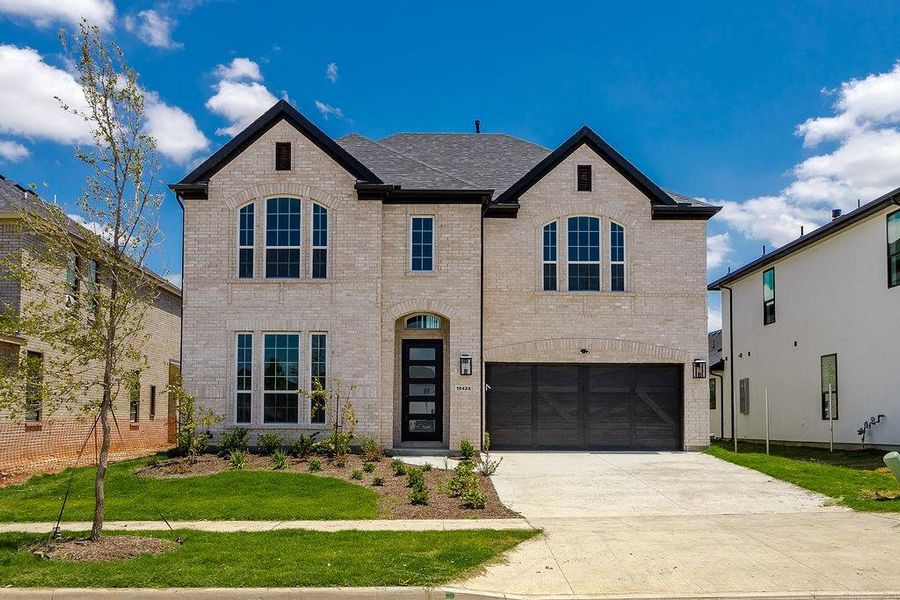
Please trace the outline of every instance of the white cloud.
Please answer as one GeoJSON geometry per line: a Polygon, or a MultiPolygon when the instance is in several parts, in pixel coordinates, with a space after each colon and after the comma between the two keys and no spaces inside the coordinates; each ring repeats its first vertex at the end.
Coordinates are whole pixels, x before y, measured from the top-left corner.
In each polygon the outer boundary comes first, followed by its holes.
{"type": "Polygon", "coordinates": [[[336,83],[338,79],[338,65],[334,62],[330,62],[326,68],[326,76],[328,80],[332,83],[336,83]]]}
{"type": "Polygon", "coordinates": [[[10,45],[0,45],[0,132],[32,138],[44,139],[65,144],[90,142],[90,129],[82,119],[62,110],[54,95],[76,108],[86,108],[86,102],[80,86],[71,73],[47,64],[36,50],[29,48],[21,48],[10,45]]]}
{"type": "Polygon", "coordinates": [[[89,221],[80,215],[72,213],[66,215],[74,221],[100,237],[108,243],[112,243],[114,233],[113,229],[108,226],[104,226],[97,222],[89,221]]]}
{"type": "Polygon", "coordinates": [[[182,286],[182,273],[169,273],[164,276],[165,279],[174,286],[180,289],[182,286]]]}
{"type": "Polygon", "coordinates": [[[10,162],[17,162],[29,156],[30,154],[29,150],[23,145],[17,142],[8,140],[0,140],[0,158],[4,159],[10,162]]]}
{"type": "Polygon", "coordinates": [[[78,25],[83,17],[91,23],[105,29],[109,29],[112,25],[116,10],[112,0],[0,0],[0,12],[15,17],[27,19],[39,27],[46,28],[55,23],[63,22],[78,25]]]}
{"type": "Polygon", "coordinates": [[[156,138],[158,151],[163,155],[178,163],[185,164],[191,161],[195,154],[208,148],[209,142],[205,135],[200,130],[191,116],[180,108],[166,104],[160,100],[158,94],[151,92],[145,92],[145,111],[147,119],[147,132],[156,138]]]}
{"type": "Polygon", "coordinates": [[[132,32],[143,42],[154,47],[169,49],[182,48],[183,44],[176,42],[172,39],[172,31],[178,22],[154,9],[149,9],[125,17],[124,24],[127,31],[132,32]]]}
{"type": "Polygon", "coordinates": [[[215,94],[206,102],[206,106],[210,111],[226,118],[229,122],[228,126],[216,130],[216,134],[234,136],[242,130],[277,102],[275,96],[261,83],[262,77],[258,64],[247,58],[235,58],[229,65],[219,64],[214,73],[222,79],[214,86],[215,94]]]}
{"type": "Polygon", "coordinates": [[[731,236],[727,233],[718,234],[707,237],[707,268],[710,269],[716,268],[722,265],[725,259],[730,253],[732,249],[729,238],[731,236]]]}
{"type": "Polygon", "coordinates": [[[316,100],[315,105],[325,119],[327,120],[332,116],[338,119],[344,118],[343,111],[338,107],[334,107],[318,100],[316,100]]]}
{"type": "MultiPolygon", "coordinates": [[[[85,110],[86,103],[81,87],[71,73],[46,63],[34,49],[0,44],[0,133],[50,141],[64,144],[91,143],[90,127],[84,120],[62,109],[54,96],[58,97],[73,107],[85,110]]],[[[145,90],[145,106],[148,132],[156,137],[160,153],[171,160],[183,163],[195,152],[206,149],[208,142],[196,125],[192,117],[180,109],[162,102],[154,92],[145,90]]]]}
{"type": "Polygon", "coordinates": [[[722,329],[722,320],[721,309],[708,306],[708,332],[716,331],[722,329]]]}
{"type": "Polygon", "coordinates": [[[258,64],[248,58],[242,57],[236,57],[228,65],[222,64],[216,65],[215,74],[221,79],[235,81],[246,79],[253,81],[262,81],[263,78],[258,64]]]}
{"type": "Polygon", "coordinates": [[[797,164],[790,170],[793,180],[777,194],[755,198],[742,202],[725,202],[719,217],[747,238],[771,242],[775,245],[781,245],[799,236],[801,224],[809,231],[829,220],[831,208],[856,209],[859,200],[864,203],[874,199],[900,185],[900,61],[890,71],[844,82],[838,89],[833,115],[808,119],[797,127],[796,133],[803,138],[805,148],[815,148],[829,141],[827,148],[797,164]]]}

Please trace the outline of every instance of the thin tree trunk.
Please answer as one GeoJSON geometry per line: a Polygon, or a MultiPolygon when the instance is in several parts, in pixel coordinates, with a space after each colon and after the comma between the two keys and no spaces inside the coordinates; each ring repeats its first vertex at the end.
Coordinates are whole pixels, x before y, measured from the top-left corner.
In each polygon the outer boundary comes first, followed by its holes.
{"type": "Polygon", "coordinates": [[[111,432],[109,422],[109,414],[112,404],[112,400],[114,356],[114,344],[116,333],[116,304],[118,293],[118,282],[114,277],[110,287],[110,297],[105,345],[105,355],[103,381],[103,395],[100,407],[100,420],[102,431],[101,447],[95,482],[95,503],[91,535],[91,541],[98,541],[101,537],[104,523],[105,505],[105,476],[107,468],[111,432]]]}
{"type": "MultiPolygon", "coordinates": [[[[111,399],[109,386],[105,384],[100,410],[100,421],[102,429],[102,438],[95,482],[95,503],[91,534],[91,541],[98,541],[101,537],[104,523],[105,503],[105,476],[107,468],[110,443],[109,409],[111,399]]],[[[104,379],[106,380],[106,373],[104,379]]]]}

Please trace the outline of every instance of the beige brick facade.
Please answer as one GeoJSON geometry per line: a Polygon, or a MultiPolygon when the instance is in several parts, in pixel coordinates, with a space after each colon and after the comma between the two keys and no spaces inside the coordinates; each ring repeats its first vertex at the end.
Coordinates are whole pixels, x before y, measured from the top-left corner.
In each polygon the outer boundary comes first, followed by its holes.
{"type": "MultiPolygon", "coordinates": [[[[114,424],[111,445],[112,458],[118,459],[149,454],[172,446],[174,442],[176,413],[166,388],[177,374],[180,357],[181,325],[181,297],[169,285],[159,287],[157,297],[145,318],[145,327],[150,336],[142,350],[148,362],[140,375],[140,397],[137,421],[129,422],[130,401],[127,389],[121,389],[115,401],[113,410],[118,422],[118,429],[114,424]],[[155,395],[155,401],[151,410],[151,398],[155,395]]],[[[9,414],[0,414],[0,471],[25,471],[52,470],[71,466],[84,445],[84,454],[80,464],[89,464],[94,461],[99,442],[98,434],[91,435],[94,414],[84,414],[79,407],[63,407],[52,413],[44,410],[39,421],[25,421],[21,414],[12,419],[9,414]]],[[[25,236],[18,221],[8,220],[0,224],[0,257],[23,248],[25,236]]],[[[14,344],[2,342],[0,352],[9,355],[27,351],[38,352],[49,359],[55,351],[39,339],[23,339],[14,344]]],[[[35,292],[20,290],[18,284],[5,282],[0,289],[3,305],[18,309],[21,304],[36,300],[23,295],[35,292]]],[[[52,276],[65,277],[63,272],[52,276]]]]}
{"type": "Polygon", "coordinates": [[[517,219],[485,219],[485,307],[484,362],[633,363],[679,364],[683,366],[684,396],[684,446],[690,450],[708,445],[708,385],[705,379],[692,379],[692,360],[706,357],[706,223],[702,220],[652,220],[649,199],[584,144],[521,196],[517,219]],[[566,216],[594,215],[601,218],[601,292],[566,292],[566,216]],[[558,221],[559,291],[542,292],[542,227],[553,219],[558,221]],[[610,292],[609,243],[610,221],[624,226],[626,243],[626,292],[610,292]],[[592,192],[576,192],[576,165],[592,165],[592,192]]]}
{"type": "MultiPolygon", "coordinates": [[[[401,446],[400,391],[400,340],[425,337],[444,339],[443,447],[457,448],[461,439],[480,440],[482,423],[482,252],[484,256],[484,361],[677,363],[683,367],[685,385],[684,446],[693,449],[708,444],[706,381],[691,379],[690,362],[706,355],[705,222],[701,220],[651,220],[649,200],[589,149],[580,149],[524,194],[517,219],[482,219],[481,205],[451,202],[394,204],[357,198],[356,178],[284,119],[260,136],[209,178],[207,199],[185,199],[184,320],[184,377],[189,389],[205,406],[226,417],[218,431],[235,427],[237,385],[236,334],[253,333],[252,422],[247,426],[254,436],[273,429],[288,438],[323,427],[309,423],[309,407],[301,398],[298,424],[263,424],[263,338],[268,331],[300,334],[300,387],[309,386],[310,334],[327,333],[327,375],[358,386],[353,401],[359,420],[357,435],[374,436],[387,447],[401,446]],[[575,214],[601,215],[606,242],[610,218],[625,226],[627,241],[627,292],[621,293],[540,292],[540,236],[543,223],[575,214]],[[279,281],[264,278],[266,200],[277,196],[301,199],[301,278],[279,281]],[[410,273],[410,218],[416,214],[435,217],[435,272],[410,273]],[[314,202],[329,210],[328,278],[314,281],[310,276],[310,224],[314,202]],[[249,202],[255,205],[254,279],[237,279],[237,212],[249,202]],[[443,330],[425,333],[404,330],[403,318],[416,313],[431,313],[443,318],[443,330]],[[575,164],[594,166],[594,193],[575,192],[575,164]],[[274,143],[291,142],[293,170],[274,171],[274,143]],[[460,376],[458,362],[462,353],[474,356],[474,374],[460,376]]],[[[561,241],[561,280],[565,280],[564,245],[561,241]]],[[[603,270],[604,289],[608,289],[608,270],[603,270]]]]}

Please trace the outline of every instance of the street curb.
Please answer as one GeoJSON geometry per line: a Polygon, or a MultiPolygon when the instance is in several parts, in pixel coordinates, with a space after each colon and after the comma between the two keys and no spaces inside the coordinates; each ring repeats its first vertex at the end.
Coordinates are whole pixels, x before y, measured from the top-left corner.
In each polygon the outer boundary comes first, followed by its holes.
{"type": "Polygon", "coordinates": [[[298,598],[313,600],[346,600],[350,598],[364,600],[607,600],[752,600],[808,600],[831,599],[880,600],[900,599],[900,591],[868,592],[841,591],[716,593],[706,594],[639,594],[539,595],[506,594],[447,587],[435,589],[416,587],[370,587],[366,588],[166,588],[160,589],[138,588],[0,588],[0,598],[11,600],[90,600],[96,598],[110,598],[166,600],[187,598],[202,600],[284,600],[298,598]]]}

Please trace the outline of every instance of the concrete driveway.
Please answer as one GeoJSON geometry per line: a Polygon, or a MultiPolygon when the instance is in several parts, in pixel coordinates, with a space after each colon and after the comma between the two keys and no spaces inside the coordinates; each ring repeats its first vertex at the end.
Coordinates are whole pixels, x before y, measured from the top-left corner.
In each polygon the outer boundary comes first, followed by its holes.
{"type": "Polygon", "coordinates": [[[737,594],[881,593],[900,590],[900,516],[857,513],[830,504],[827,498],[700,453],[498,453],[504,460],[493,480],[501,499],[547,535],[525,543],[508,555],[506,560],[458,586],[471,590],[547,596],[660,595],[664,597],[737,594]]]}

